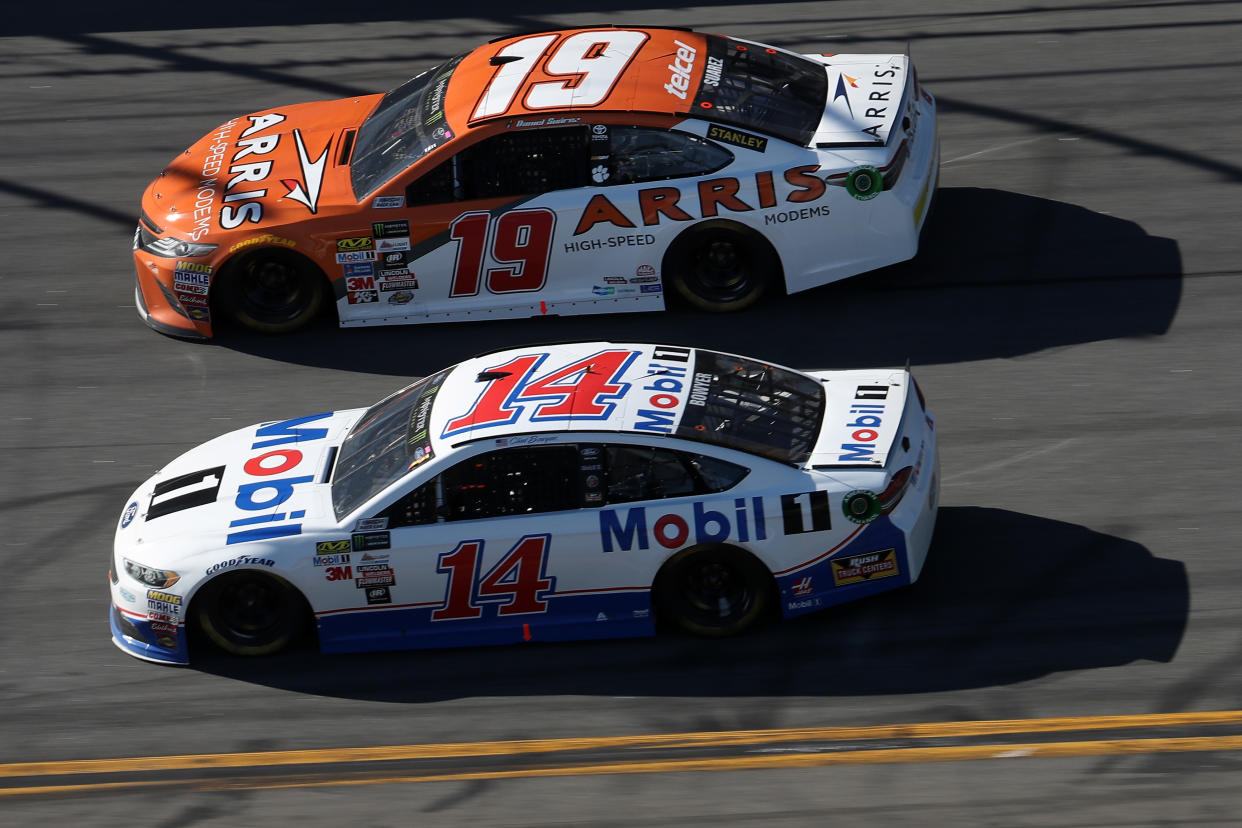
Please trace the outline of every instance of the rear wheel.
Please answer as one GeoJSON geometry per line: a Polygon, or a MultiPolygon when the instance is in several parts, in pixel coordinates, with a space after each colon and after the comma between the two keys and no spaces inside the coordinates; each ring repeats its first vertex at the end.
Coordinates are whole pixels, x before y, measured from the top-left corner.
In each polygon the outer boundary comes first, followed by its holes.
{"type": "Polygon", "coordinates": [[[256,656],[274,653],[286,647],[303,629],[306,617],[302,599],[293,587],[283,580],[261,572],[240,571],[221,576],[208,584],[194,601],[194,617],[199,628],[210,642],[226,652],[243,656],[256,656]]]}
{"type": "Polygon", "coordinates": [[[749,553],[733,547],[714,547],[682,552],[672,558],[661,571],[656,584],[656,601],[661,617],[696,635],[722,637],[738,634],[753,626],[766,612],[771,604],[772,584],[771,575],[763,565],[749,553]]]}
{"type": "Polygon", "coordinates": [[[675,242],[666,256],[664,271],[676,293],[696,308],[713,312],[724,312],[744,309],[756,303],[776,279],[779,263],[773,250],[763,238],[749,229],[725,222],[718,225],[708,224],[694,228],[675,242]]]}
{"type": "Polygon", "coordinates": [[[297,254],[283,249],[261,249],[248,254],[231,266],[222,279],[217,307],[240,326],[263,333],[278,334],[291,333],[308,325],[322,309],[325,297],[325,279],[312,264],[297,254]]]}

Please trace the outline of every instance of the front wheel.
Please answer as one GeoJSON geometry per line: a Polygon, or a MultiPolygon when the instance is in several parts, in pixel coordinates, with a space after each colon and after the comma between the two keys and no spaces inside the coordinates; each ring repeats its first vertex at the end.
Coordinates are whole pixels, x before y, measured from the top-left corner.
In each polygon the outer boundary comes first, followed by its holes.
{"type": "Polygon", "coordinates": [[[661,617],[690,633],[703,636],[720,637],[738,634],[753,626],[766,612],[771,603],[772,583],[770,573],[756,558],[741,550],[730,546],[685,551],[672,558],[661,571],[656,583],[656,601],[661,617]]]}
{"type": "Polygon", "coordinates": [[[255,656],[272,654],[286,647],[302,629],[305,618],[303,605],[298,594],[287,582],[261,572],[239,571],[222,576],[209,583],[194,601],[194,616],[198,626],[209,641],[227,653],[244,656],[255,656]]]}
{"type": "Polygon", "coordinates": [[[281,249],[261,249],[247,255],[229,268],[220,285],[217,308],[242,327],[268,334],[284,334],[293,332],[307,326],[322,309],[325,295],[324,280],[315,267],[296,253],[281,249]]]}
{"type": "Polygon", "coordinates": [[[744,309],[758,302],[773,281],[779,268],[775,255],[765,240],[744,228],[725,226],[709,226],[696,228],[677,240],[669,251],[664,268],[674,290],[691,305],[710,312],[724,312],[744,309]]]}

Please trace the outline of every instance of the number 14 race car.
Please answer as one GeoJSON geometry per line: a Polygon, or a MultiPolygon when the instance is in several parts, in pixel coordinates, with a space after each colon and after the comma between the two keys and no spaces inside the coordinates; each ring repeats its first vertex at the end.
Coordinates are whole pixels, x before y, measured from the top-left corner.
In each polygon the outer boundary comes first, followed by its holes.
{"type": "Polygon", "coordinates": [[[905,55],[797,54],[753,42],[685,30],[597,27],[502,38],[424,72],[386,94],[279,107],[224,122],[176,158],[145,191],[134,246],[138,313],[155,330],[192,340],[210,337],[220,316],[268,334],[297,330],[332,303],[343,326],[659,310],[668,291],[700,309],[719,311],[746,308],[768,291],[800,291],[913,257],[939,171],[934,103],[905,55]]]}
{"type": "Polygon", "coordinates": [[[311,414],[234,431],[185,453],[137,489],[117,524],[111,570],[111,635],[121,649],[143,660],[188,664],[191,641],[206,641],[238,656],[273,653],[314,625],[322,652],[339,652],[649,635],[661,624],[712,637],[742,632],[772,610],[791,617],[912,583],[923,569],[937,512],[938,458],[935,421],[908,369],[801,373],[748,358],[681,347],[600,342],[515,349],[481,356],[425,378],[367,409],[311,414]]]}

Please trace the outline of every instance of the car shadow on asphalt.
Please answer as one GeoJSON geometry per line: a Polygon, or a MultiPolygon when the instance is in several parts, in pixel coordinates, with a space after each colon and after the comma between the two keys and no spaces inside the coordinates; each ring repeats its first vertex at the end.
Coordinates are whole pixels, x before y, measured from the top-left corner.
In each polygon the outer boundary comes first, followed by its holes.
{"type": "Polygon", "coordinates": [[[654,638],[322,656],[309,646],[268,659],[241,660],[206,654],[195,659],[195,669],[237,680],[312,695],[402,703],[489,696],[838,696],[919,693],[1003,685],[1063,672],[1117,666],[1140,660],[1169,663],[1182,640],[1189,611],[1189,581],[1181,561],[1157,558],[1139,543],[1063,522],[989,507],[943,507],[922,579],[913,586],[789,621],[776,621],[740,638],[713,640],[668,633],[654,638]]]}
{"type": "MultiPolygon", "coordinates": [[[[673,343],[755,355],[794,367],[821,369],[945,363],[1017,356],[1059,346],[1116,338],[1159,336],[1167,331],[1176,313],[1182,291],[1182,260],[1176,241],[1149,235],[1136,223],[1064,203],[994,189],[942,188],[924,231],[921,251],[912,261],[794,295],[775,298],[739,314],[713,315],[677,308],[661,313],[617,314],[371,328],[338,329],[333,318],[297,335],[274,338],[223,328],[215,340],[220,346],[288,363],[415,378],[490,350],[556,341],[596,340],[673,343]]],[[[831,218],[823,230],[808,226],[805,231],[825,234],[825,256],[831,256],[831,218]]]]}

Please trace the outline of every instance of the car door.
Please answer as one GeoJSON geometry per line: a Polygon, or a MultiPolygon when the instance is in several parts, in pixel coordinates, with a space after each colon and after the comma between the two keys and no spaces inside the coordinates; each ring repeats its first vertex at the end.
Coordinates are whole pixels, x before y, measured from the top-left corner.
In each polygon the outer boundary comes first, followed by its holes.
{"type": "MultiPolygon", "coordinates": [[[[459,461],[378,514],[387,529],[371,533],[384,548],[354,554],[355,575],[366,578],[372,565],[380,577],[394,580],[373,597],[402,610],[401,634],[411,646],[500,643],[634,634],[628,630],[609,632],[609,621],[635,619],[630,604],[646,607],[646,585],[624,581],[625,561],[610,565],[600,551],[597,503],[602,480],[590,466],[598,464],[598,449],[574,444],[501,446],[490,440],[487,447],[459,461]],[[625,618],[615,618],[624,605],[625,618]]],[[[648,614],[639,623],[649,624],[648,614]]]]}
{"type": "Polygon", "coordinates": [[[422,165],[406,187],[403,207],[372,210],[377,261],[371,271],[375,291],[361,296],[349,296],[344,315],[351,320],[428,320],[467,317],[469,313],[510,311],[509,315],[538,315],[543,304],[567,295],[566,286],[552,276],[559,225],[576,222],[586,201],[585,188],[589,181],[589,140],[585,125],[539,128],[513,128],[485,138],[432,165],[422,165]]]}

